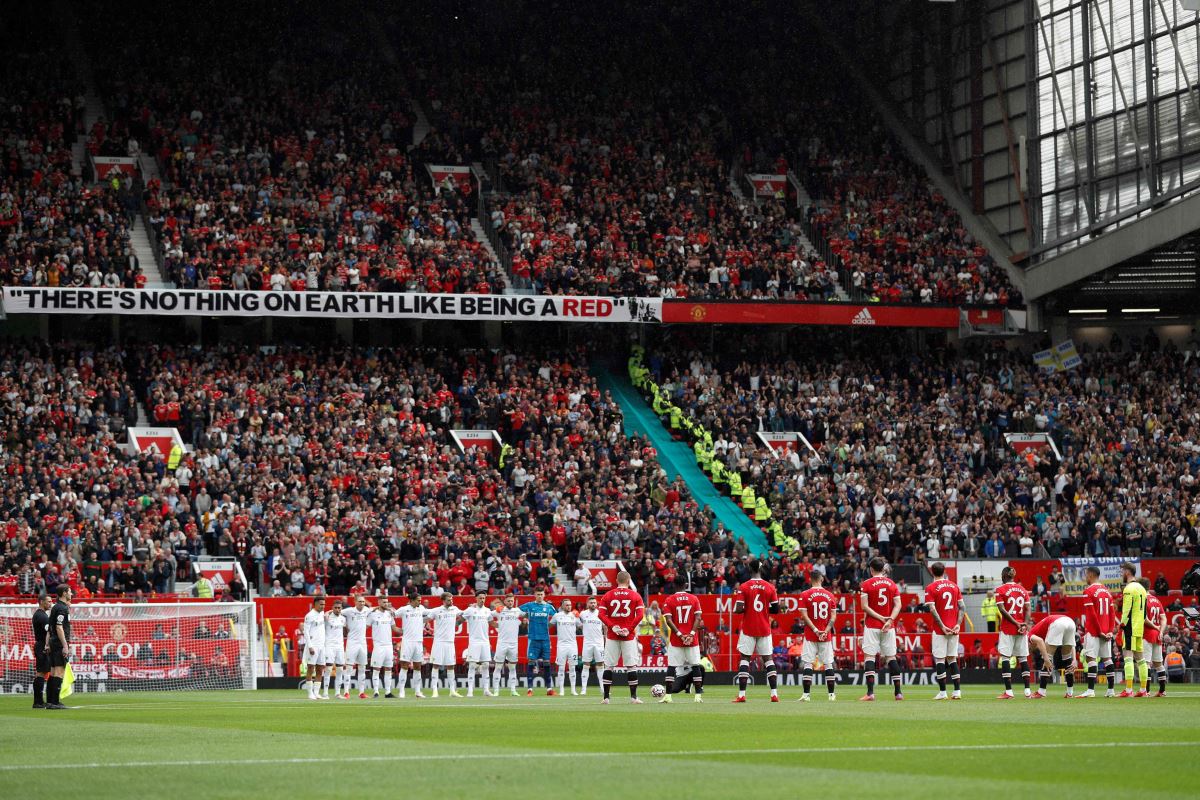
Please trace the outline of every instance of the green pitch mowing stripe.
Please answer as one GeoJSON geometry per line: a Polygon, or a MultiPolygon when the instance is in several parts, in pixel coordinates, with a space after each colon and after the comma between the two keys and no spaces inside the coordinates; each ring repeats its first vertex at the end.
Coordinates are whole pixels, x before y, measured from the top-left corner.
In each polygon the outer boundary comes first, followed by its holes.
{"type": "Polygon", "coordinates": [[[1191,750],[1200,745],[1200,694],[1189,692],[1158,700],[1027,700],[996,701],[992,687],[967,687],[963,702],[932,702],[929,687],[912,687],[902,704],[883,695],[873,704],[856,702],[859,692],[848,686],[835,704],[816,691],[810,704],[796,703],[794,693],[771,705],[761,687],[753,688],[747,705],[731,705],[732,689],[713,687],[700,706],[683,694],[672,705],[630,705],[626,693],[614,689],[612,706],[600,706],[598,696],[399,700],[310,702],[300,692],[123,694],[84,695],[71,698],[79,707],[67,712],[33,711],[27,698],[0,697],[0,797],[107,797],[200,793],[207,797],[320,798],[398,793],[472,798],[553,793],[575,798],[652,794],[668,797],[724,797],[784,788],[829,797],[861,797],[868,793],[927,798],[931,792],[1003,793],[1050,791],[1066,797],[1102,791],[1136,773],[1138,790],[1160,796],[1194,796],[1191,750]]]}

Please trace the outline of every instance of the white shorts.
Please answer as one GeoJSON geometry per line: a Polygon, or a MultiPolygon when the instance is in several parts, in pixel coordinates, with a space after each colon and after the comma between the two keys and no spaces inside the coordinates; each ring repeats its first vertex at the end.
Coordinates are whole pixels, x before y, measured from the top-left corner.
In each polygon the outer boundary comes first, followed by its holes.
{"type": "Polygon", "coordinates": [[[818,661],[827,669],[833,668],[835,664],[834,659],[833,640],[823,641],[824,642],[805,640],[802,646],[801,660],[805,667],[809,667],[818,661]]]}
{"type": "Polygon", "coordinates": [[[949,658],[957,658],[959,645],[959,634],[949,635],[938,633],[932,634],[932,644],[931,649],[935,660],[941,660],[949,658]]]}
{"type": "Polygon", "coordinates": [[[578,661],[579,657],[577,644],[573,643],[561,644],[556,648],[555,661],[556,665],[563,665],[574,666],[578,661]]]}
{"type": "Polygon", "coordinates": [[[310,666],[315,666],[324,664],[324,644],[316,646],[306,646],[304,654],[304,662],[310,666]]]}
{"type": "Polygon", "coordinates": [[[764,656],[770,656],[773,652],[773,641],[771,636],[764,636],[758,637],[750,636],[744,633],[740,633],[737,644],[737,649],[738,653],[744,656],[751,656],[755,655],[764,656]]]}
{"type": "Polygon", "coordinates": [[[1052,622],[1048,629],[1045,640],[1048,647],[1069,647],[1074,648],[1076,639],[1076,625],[1073,619],[1065,616],[1052,622]]]}
{"type": "Polygon", "coordinates": [[[1019,634],[1010,634],[1000,633],[998,639],[997,651],[1002,658],[1009,658],[1015,656],[1019,658],[1024,658],[1029,656],[1028,641],[1025,635],[1019,634]]]}
{"type": "Polygon", "coordinates": [[[1099,637],[1093,636],[1089,634],[1085,634],[1082,652],[1084,656],[1094,661],[1102,660],[1110,660],[1112,657],[1113,640],[1103,636],[1099,637]]]}
{"type": "Polygon", "coordinates": [[[585,642],[583,646],[582,663],[587,664],[599,664],[604,662],[605,658],[604,645],[600,644],[585,642]]]}
{"type": "Polygon", "coordinates": [[[392,669],[394,664],[394,649],[390,644],[384,647],[378,647],[372,650],[370,658],[370,666],[375,669],[385,668],[392,669]]]}
{"type": "Polygon", "coordinates": [[[346,665],[346,653],[344,647],[339,646],[331,648],[327,647],[324,652],[324,664],[328,666],[333,665],[346,665]]]}
{"type": "Polygon", "coordinates": [[[873,657],[879,655],[889,658],[895,657],[897,653],[896,634],[894,629],[885,630],[878,628],[865,628],[862,638],[862,649],[865,657],[873,657]]]}
{"type": "Polygon", "coordinates": [[[424,652],[423,641],[417,641],[402,641],[400,651],[399,661],[402,663],[424,663],[424,652]]]}
{"type": "Polygon", "coordinates": [[[604,661],[606,668],[613,669],[619,666],[626,668],[640,668],[640,660],[638,654],[637,639],[625,640],[619,640],[607,639],[605,645],[605,656],[604,661]]]}
{"type": "Polygon", "coordinates": [[[354,665],[366,665],[368,661],[368,653],[366,643],[353,643],[347,646],[346,657],[346,663],[354,665]]]}
{"type": "Polygon", "coordinates": [[[1163,650],[1161,642],[1152,643],[1143,639],[1143,654],[1144,660],[1148,663],[1162,663],[1163,659],[1163,650]]]}
{"type": "Polygon", "coordinates": [[[431,651],[430,663],[439,666],[447,667],[456,665],[455,646],[453,642],[434,642],[431,651]]]}
{"type": "Polygon", "coordinates": [[[483,663],[489,663],[492,659],[490,643],[486,640],[481,642],[469,644],[467,651],[466,660],[469,662],[478,664],[483,663]]]}
{"type": "Polygon", "coordinates": [[[699,665],[700,661],[700,649],[698,645],[679,647],[668,645],[667,652],[667,659],[668,666],[679,668],[680,667],[693,667],[699,665]]]}
{"type": "Polygon", "coordinates": [[[497,642],[494,657],[495,663],[505,663],[516,664],[518,661],[518,647],[516,643],[503,643],[497,642]]]}

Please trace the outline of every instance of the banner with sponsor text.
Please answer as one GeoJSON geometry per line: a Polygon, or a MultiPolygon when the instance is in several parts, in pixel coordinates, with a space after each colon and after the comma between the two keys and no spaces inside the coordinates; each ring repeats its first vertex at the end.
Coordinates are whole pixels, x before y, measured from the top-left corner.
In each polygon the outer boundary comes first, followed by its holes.
{"type": "Polygon", "coordinates": [[[3,287],[5,314],[60,314],[191,315],[226,317],[302,317],[364,319],[441,319],[461,321],[492,321],[661,322],[663,301],[659,298],[640,298],[401,293],[307,292],[286,291],[3,287]]]}

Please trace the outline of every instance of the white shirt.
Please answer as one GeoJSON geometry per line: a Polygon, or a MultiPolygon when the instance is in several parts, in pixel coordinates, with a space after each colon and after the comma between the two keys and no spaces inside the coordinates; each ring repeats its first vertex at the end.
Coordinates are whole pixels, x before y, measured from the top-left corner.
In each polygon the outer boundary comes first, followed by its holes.
{"type": "Polygon", "coordinates": [[[402,641],[407,644],[423,642],[424,624],[428,610],[422,606],[406,605],[396,610],[396,617],[402,622],[402,641]]]}
{"type": "Polygon", "coordinates": [[[498,625],[497,646],[498,648],[504,645],[513,646],[517,645],[520,626],[520,622],[524,614],[520,609],[515,608],[505,608],[497,613],[498,625]]]}
{"type": "Polygon", "coordinates": [[[594,645],[600,647],[604,647],[604,626],[597,611],[589,610],[585,610],[579,614],[579,622],[583,630],[584,645],[594,645]]]}
{"type": "Polygon", "coordinates": [[[560,611],[554,615],[551,621],[556,627],[558,641],[560,646],[567,644],[571,646],[575,645],[578,634],[579,620],[574,613],[564,612],[560,611]]]}
{"type": "Polygon", "coordinates": [[[374,648],[389,647],[392,640],[392,628],[395,622],[394,609],[375,609],[370,612],[369,617],[372,639],[374,648]]]}
{"type": "Polygon", "coordinates": [[[497,615],[490,608],[473,605],[462,611],[462,616],[466,621],[469,640],[470,644],[487,643],[489,636],[490,621],[497,615]]]}
{"type": "Polygon", "coordinates": [[[464,613],[454,606],[447,607],[443,606],[429,611],[428,615],[434,619],[433,638],[434,643],[453,644],[458,617],[464,613]]]}
{"type": "Polygon", "coordinates": [[[347,644],[351,646],[357,645],[366,646],[366,631],[373,610],[365,606],[361,611],[355,608],[343,609],[342,616],[345,621],[347,636],[347,644]]]}
{"type": "Polygon", "coordinates": [[[325,623],[325,646],[328,647],[340,648],[344,646],[344,633],[346,625],[346,618],[341,614],[337,614],[330,612],[326,614],[325,623]]]}
{"type": "Polygon", "coordinates": [[[306,614],[304,621],[304,634],[306,646],[318,649],[323,649],[325,641],[325,626],[324,613],[313,609],[306,614]]]}

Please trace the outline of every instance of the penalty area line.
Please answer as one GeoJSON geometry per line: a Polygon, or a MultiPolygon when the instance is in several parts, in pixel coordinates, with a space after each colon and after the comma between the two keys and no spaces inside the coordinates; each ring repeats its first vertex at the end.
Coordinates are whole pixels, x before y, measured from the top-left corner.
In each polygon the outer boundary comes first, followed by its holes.
{"type": "Polygon", "coordinates": [[[1110,742],[1052,743],[1037,744],[1029,743],[950,745],[914,745],[733,749],[668,750],[636,752],[592,751],[547,751],[483,754],[479,753],[275,758],[249,759],[195,759],[0,765],[0,773],[36,770],[118,769],[125,768],[170,767],[316,765],[355,763],[387,763],[511,759],[582,758],[599,759],[614,758],[627,759],[632,755],[655,757],[699,757],[753,755],[812,755],[842,753],[871,753],[941,751],[978,751],[1077,748],[1180,747],[1196,747],[1200,742],[1186,741],[1153,742],[1110,742]]]}

